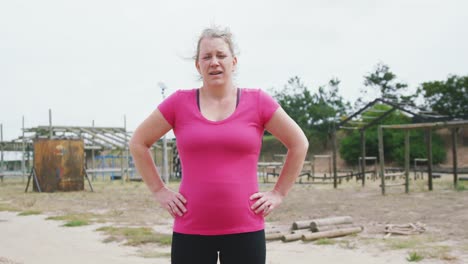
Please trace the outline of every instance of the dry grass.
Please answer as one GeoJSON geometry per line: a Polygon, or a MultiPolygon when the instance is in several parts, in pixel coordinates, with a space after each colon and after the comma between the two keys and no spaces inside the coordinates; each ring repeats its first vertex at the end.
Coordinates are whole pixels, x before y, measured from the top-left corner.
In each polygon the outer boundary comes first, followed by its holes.
{"type": "Polygon", "coordinates": [[[172,241],[171,235],[166,234],[162,234],[154,232],[151,228],[147,227],[117,227],[107,226],[96,229],[104,233],[109,236],[103,242],[111,242],[118,241],[116,242],[126,241],[126,245],[134,246],[138,246],[143,244],[152,243],[156,243],[162,245],[170,245],[172,241]]]}

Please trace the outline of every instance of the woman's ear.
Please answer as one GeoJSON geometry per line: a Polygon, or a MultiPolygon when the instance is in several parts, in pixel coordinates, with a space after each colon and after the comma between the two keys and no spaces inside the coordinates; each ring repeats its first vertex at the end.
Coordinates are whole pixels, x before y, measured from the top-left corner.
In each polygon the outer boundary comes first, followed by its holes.
{"type": "Polygon", "coordinates": [[[237,68],[237,58],[235,55],[233,58],[233,73],[237,68]]]}
{"type": "Polygon", "coordinates": [[[199,74],[201,74],[199,62],[198,64],[198,60],[195,61],[195,66],[199,74]]]}

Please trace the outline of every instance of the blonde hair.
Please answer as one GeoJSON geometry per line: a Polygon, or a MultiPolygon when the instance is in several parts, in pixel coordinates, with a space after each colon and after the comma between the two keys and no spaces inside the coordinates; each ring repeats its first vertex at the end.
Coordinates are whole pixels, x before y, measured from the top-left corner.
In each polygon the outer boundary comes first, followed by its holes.
{"type": "Polygon", "coordinates": [[[204,29],[200,35],[199,40],[198,38],[196,53],[193,57],[194,61],[198,61],[199,57],[200,49],[200,45],[201,41],[205,38],[220,38],[224,40],[228,46],[229,50],[234,57],[236,53],[235,50],[235,45],[233,40],[233,36],[229,28],[225,27],[227,28],[221,29],[220,27],[216,26],[212,26],[212,27],[204,29]]]}

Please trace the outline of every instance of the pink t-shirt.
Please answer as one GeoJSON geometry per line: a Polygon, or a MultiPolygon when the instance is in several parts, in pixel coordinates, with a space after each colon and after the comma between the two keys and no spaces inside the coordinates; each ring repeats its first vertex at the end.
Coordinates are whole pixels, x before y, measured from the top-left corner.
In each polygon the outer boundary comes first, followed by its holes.
{"type": "Polygon", "coordinates": [[[250,201],[249,197],[258,191],[257,166],[265,125],[280,105],[271,97],[260,89],[250,89],[242,88],[239,103],[234,113],[222,121],[211,121],[202,116],[197,106],[196,89],[186,90],[179,90],[162,102],[158,107],[163,116],[173,128],[182,166],[182,180],[179,191],[187,200],[186,206],[187,211],[183,216],[175,218],[174,227],[175,232],[187,234],[212,235],[219,235],[258,231],[264,228],[264,220],[261,214],[255,214],[250,208],[254,201],[250,201]]]}

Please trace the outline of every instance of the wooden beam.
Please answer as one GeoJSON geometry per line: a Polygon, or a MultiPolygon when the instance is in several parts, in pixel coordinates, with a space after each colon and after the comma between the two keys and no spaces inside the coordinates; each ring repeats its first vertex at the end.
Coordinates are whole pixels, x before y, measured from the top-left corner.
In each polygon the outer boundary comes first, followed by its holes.
{"type": "Polygon", "coordinates": [[[332,157],[333,175],[333,181],[334,187],[336,190],[337,186],[337,152],[336,135],[336,131],[332,131],[331,137],[332,145],[332,157]]]}
{"type": "Polygon", "coordinates": [[[380,171],[381,183],[382,195],[385,195],[385,184],[384,165],[384,151],[383,132],[383,128],[384,127],[380,126],[378,128],[378,145],[379,155],[380,171]]]}
{"type": "Polygon", "coordinates": [[[365,130],[370,127],[378,123],[382,120],[384,119],[396,110],[396,109],[394,106],[392,109],[388,110],[383,114],[377,118],[372,121],[368,124],[361,128],[365,130]]]}
{"type": "Polygon", "coordinates": [[[427,128],[426,131],[426,144],[428,160],[427,164],[428,168],[428,187],[431,192],[433,189],[432,169],[432,130],[429,128],[427,128]]]}
{"type": "Polygon", "coordinates": [[[340,127],[341,129],[350,130],[357,130],[360,128],[356,127],[340,127]]]}
{"type": "Polygon", "coordinates": [[[458,173],[457,150],[457,136],[458,128],[453,128],[451,132],[452,134],[452,150],[453,168],[454,186],[454,188],[457,188],[458,182],[458,173]]]}
{"type": "Polygon", "coordinates": [[[341,126],[345,124],[349,121],[363,112],[368,108],[369,108],[374,105],[377,101],[377,99],[369,103],[365,106],[344,120],[338,123],[336,127],[340,128],[341,126]]]}
{"type": "Polygon", "coordinates": [[[344,236],[361,232],[362,231],[362,227],[351,227],[353,228],[348,228],[332,230],[328,231],[319,232],[311,233],[307,233],[302,236],[302,240],[305,241],[309,241],[316,240],[322,238],[331,238],[335,237],[344,236]]]}
{"type": "Polygon", "coordinates": [[[405,192],[408,193],[409,193],[409,173],[410,155],[410,132],[409,130],[405,130],[405,192]]]}
{"type": "Polygon", "coordinates": [[[361,156],[362,158],[360,163],[361,163],[362,181],[362,186],[365,186],[365,182],[366,174],[365,175],[366,169],[365,171],[366,163],[366,159],[365,161],[366,153],[366,149],[365,130],[361,130],[360,132],[361,146],[361,156]]]}
{"type": "Polygon", "coordinates": [[[411,129],[432,128],[453,128],[457,127],[468,126],[468,120],[462,120],[460,121],[450,121],[442,122],[422,123],[412,124],[392,125],[382,125],[383,128],[390,129],[411,129]]]}

